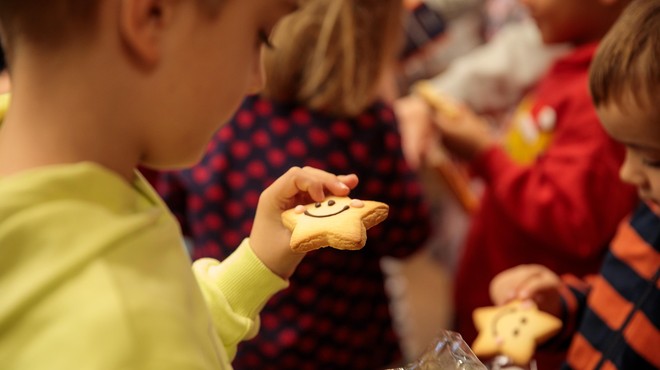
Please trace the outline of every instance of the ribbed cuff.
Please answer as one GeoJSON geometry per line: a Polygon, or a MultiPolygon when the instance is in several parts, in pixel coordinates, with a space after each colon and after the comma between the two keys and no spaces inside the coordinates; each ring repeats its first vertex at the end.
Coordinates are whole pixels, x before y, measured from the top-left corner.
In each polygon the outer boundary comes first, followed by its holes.
{"type": "Polygon", "coordinates": [[[229,304],[235,311],[248,317],[255,317],[270,298],[276,293],[288,287],[289,283],[268,269],[254,253],[249,244],[247,237],[236,250],[220,264],[220,267],[214,275],[213,278],[218,287],[223,293],[229,304]]]}

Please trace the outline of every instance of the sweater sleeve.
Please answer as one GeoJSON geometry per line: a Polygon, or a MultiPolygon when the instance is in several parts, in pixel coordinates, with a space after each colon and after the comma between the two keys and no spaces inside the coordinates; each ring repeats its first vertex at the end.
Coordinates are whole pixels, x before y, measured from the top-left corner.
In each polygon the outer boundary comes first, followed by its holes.
{"type": "Polygon", "coordinates": [[[568,348],[573,337],[577,331],[583,315],[587,306],[587,298],[596,275],[589,275],[582,280],[572,275],[568,274],[561,277],[562,281],[559,291],[561,296],[562,310],[560,319],[562,320],[563,324],[562,330],[548,343],[543,347],[550,348],[568,348]]]}
{"type": "Polygon", "coordinates": [[[209,308],[218,335],[230,359],[235,357],[237,346],[241,341],[252,338],[256,335],[259,329],[259,313],[271,296],[288,286],[288,282],[277,276],[264,265],[252,251],[249,245],[249,240],[245,239],[238,249],[222,262],[209,258],[205,258],[195,261],[193,265],[193,270],[209,308]]]}
{"type": "Polygon", "coordinates": [[[563,112],[563,119],[572,121],[559,124],[549,148],[530,165],[519,165],[500,147],[492,147],[473,163],[475,173],[484,179],[495,204],[506,219],[523,233],[534,236],[539,248],[552,248],[552,252],[567,258],[590,258],[602,252],[602,248],[612,237],[620,220],[630,211],[635,201],[635,190],[618,179],[618,170],[623,158],[623,149],[605,135],[593,110],[578,106],[563,112]]]}

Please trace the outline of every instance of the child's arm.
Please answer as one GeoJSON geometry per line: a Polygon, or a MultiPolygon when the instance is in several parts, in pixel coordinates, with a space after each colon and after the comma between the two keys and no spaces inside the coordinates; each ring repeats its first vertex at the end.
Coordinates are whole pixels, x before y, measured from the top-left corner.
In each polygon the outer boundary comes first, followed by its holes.
{"type": "Polygon", "coordinates": [[[258,332],[259,325],[258,314],[271,296],[288,286],[288,279],[304,256],[302,253],[294,253],[289,246],[291,232],[281,223],[281,212],[300,204],[304,204],[314,201],[320,202],[329,194],[345,196],[357,185],[358,180],[355,175],[337,176],[312,168],[292,168],[269,187],[261,194],[250,238],[245,240],[238,249],[222,262],[207,258],[196,261],[192,266],[210,310],[219,336],[226,351],[230,358],[234,356],[239,342],[252,337],[258,332]]]}
{"type": "Polygon", "coordinates": [[[563,323],[562,329],[555,337],[550,345],[563,347],[568,346],[572,337],[577,330],[578,324],[587,304],[587,296],[591,288],[592,275],[582,280],[570,275],[560,277],[552,271],[541,265],[520,265],[504,271],[499,274],[491,281],[490,288],[491,300],[497,305],[502,305],[516,299],[523,300],[533,300],[540,309],[561,319],[563,323]]]}

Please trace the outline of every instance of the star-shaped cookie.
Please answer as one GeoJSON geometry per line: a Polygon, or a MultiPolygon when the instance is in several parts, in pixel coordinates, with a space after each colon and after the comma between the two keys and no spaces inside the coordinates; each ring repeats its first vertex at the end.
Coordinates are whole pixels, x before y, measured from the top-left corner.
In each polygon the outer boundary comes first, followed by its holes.
{"type": "Polygon", "coordinates": [[[516,300],[502,306],[477,308],[473,313],[473,320],[479,332],[478,336],[473,344],[472,349],[477,356],[484,358],[489,358],[499,354],[509,357],[516,365],[525,365],[530,362],[534,353],[536,346],[552,337],[560,330],[562,325],[561,320],[545,312],[538,310],[533,302],[516,300]]]}
{"type": "Polygon", "coordinates": [[[359,250],[366,244],[366,230],[376,225],[386,219],[390,208],[384,203],[373,201],[364,201],[345,197],[329,196],[323,202],[299,205],[282,213],[282,223],[292,231],[290,245],[292,250],[298,252],[305,252],[328,246],[338,249],[349,250],[359,250]]]}

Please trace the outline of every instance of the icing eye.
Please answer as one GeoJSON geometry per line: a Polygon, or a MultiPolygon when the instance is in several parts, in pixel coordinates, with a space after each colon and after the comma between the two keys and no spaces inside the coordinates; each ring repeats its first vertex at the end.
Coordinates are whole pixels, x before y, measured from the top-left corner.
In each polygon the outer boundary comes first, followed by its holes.
{"type": "Polygon", "coordinates": [[[328,201],[328,206],[332,206],[336,204],[337,203],[333,200],[329,200],[331,201],[328,201]]]}
{"type": "Polygon", "coordinates": [[[516,337],[514,336],[518,336],[519,332],[518,328],[517,330],[516,328],[513,332],[513,336],[516,337]]]}
{"type": "Polygon", "coordinates": [[[321,203],[315,203],[315,207],[317,208],[321,207],[321,203]]]}
{"type": "Polygon", "coordinates": [[[522,317],[521,319],[521,323],[524,324],[528,323],[527,322],[527,321],[526,317],[522,317]]]}

